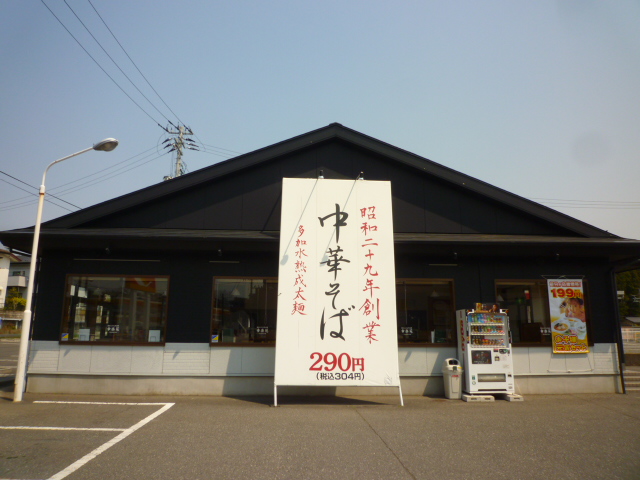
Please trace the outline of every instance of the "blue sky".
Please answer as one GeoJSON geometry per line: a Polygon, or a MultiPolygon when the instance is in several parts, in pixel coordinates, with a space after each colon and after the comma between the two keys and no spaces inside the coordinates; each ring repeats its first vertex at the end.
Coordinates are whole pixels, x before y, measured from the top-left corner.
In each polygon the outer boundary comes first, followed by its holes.
{"type": "MultiPolygon", "coordinates": [[[[90,146],[105,137],[119,138],[120,146],[112,153],[91,152],[52,167],[47,178],[48,192],[81,208],[160,182],[170,172],[171,156],[162,154],[163,130],[157,125],[180,120],[194,129],[198,143],[207,145],[207,152],[188,152],[185,157],[189,172],[335,122],[460,171],[624,237],[640,238],[640,4],[635,1],[404,1],[170,1],[66,0],[73,10],[152,104],[148,103],[111,62],[62,0],[17,0],[0,2],[1,110],[0,231],[34,224],[37,199],[15,186],[36,192],[13,178],[38,186],[47,163],[90,146]],[[94,6],[162,99],[158,98],[119,47],[90,4],[94,6]],[[89,57],[45,6],[49,7],[97,61],[134,100],[129,99],[89,57]]],[[[49,220],[69,211],[47,203],[44,217],[49,220]]]]}

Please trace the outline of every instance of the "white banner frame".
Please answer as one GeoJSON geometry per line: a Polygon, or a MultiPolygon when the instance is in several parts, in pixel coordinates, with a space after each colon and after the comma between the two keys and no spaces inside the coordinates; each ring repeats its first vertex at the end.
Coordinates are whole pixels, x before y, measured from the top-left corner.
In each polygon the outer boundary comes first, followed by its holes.
{"type": "Polygon", "coordinates": [[[396,317],[394,248],[390,181],[306,179],[283,178],[283,186],[278,287],[278,302],[274,388],[274,403],[277,407],[277,386],[390,386],[399,388],[400,401],[403,406],[399,373],[397,321],[396,317]]]}

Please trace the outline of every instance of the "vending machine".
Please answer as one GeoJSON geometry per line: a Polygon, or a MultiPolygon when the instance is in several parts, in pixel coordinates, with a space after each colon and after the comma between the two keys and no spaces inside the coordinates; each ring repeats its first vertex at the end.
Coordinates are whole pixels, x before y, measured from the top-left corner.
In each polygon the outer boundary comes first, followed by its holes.
{"type": "Polygon", "coordinates": [[[464,372],[464,380],[463,391],[471,395],[496,394],[514,395],[513,356],[507,311],[492,307],[484,307],[473,310],[458,310],[456,313],[458,329],[458,353],[464,372]]]}

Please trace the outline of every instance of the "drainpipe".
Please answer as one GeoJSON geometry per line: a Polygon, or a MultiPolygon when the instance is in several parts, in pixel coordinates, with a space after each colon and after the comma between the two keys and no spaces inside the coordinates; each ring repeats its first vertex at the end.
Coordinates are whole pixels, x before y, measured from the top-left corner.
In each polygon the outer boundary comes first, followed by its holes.
{"type": "Polygon", "coordinates": [[[612,268],[610,273],[611,279],[611,285],[613,298],[615,299],[614,304],[615,321],[616,325],[615,330],[618,355],[619,368],[620,372],[620,377],[622,388],[622,393],[626,394],[625,382],[624,380],[625,358],[621,330],[621,326],[619,306],[617,299],[617,286],[615,268],[612,268]]]}

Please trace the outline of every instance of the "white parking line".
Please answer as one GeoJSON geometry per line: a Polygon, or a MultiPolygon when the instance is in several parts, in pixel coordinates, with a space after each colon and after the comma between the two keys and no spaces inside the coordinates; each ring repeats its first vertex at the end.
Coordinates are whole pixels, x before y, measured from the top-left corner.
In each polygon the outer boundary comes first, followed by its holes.
{"type": "Polygon", "coordinates": [[[172,402],[171,404],[165,403],[141,403],[119,402],[96,402],[64,401],[35,401],[32,403],[55,404],[74,404],[97,405],[117,405],[140,406],[146,406],[169,405],[174,405],[172,402]]]}
{"type": "Polygon", "coordinates": [[[163,406],[159,409],[134,425],[126,429],[91,428],[55,427],[0,427],[6,429],[24,429],[47,430],[62,430],[103,431],[119,431],[121,433],[109,441],[89,453],[61,471],[50,477],[49,480],[60,480],[66,477],[105,451],[130,435],[145,425],[165,412],[175,404],[173,403],[131,403],[109,402],[84,402],[62,401],[37,401],[33,403],[62,404],[106,405],[150,406],[163,406]]]}
{"type": "Polygon", "coordinates": [[[46,427],[24,426],[0,426],[0,430],[59,430],[82,431],[103,431],[120,432],[125,431],[125,429],[119,428],[96,428],[56,427],[46,427]]]}

